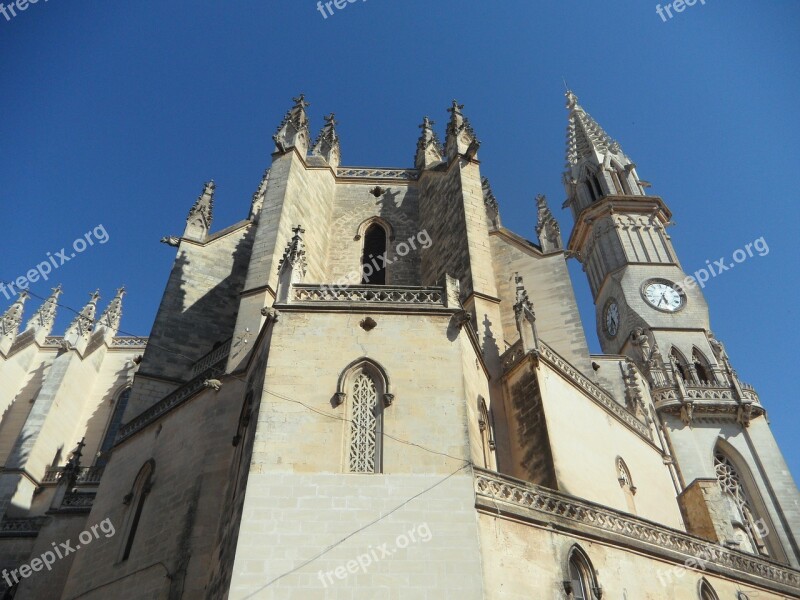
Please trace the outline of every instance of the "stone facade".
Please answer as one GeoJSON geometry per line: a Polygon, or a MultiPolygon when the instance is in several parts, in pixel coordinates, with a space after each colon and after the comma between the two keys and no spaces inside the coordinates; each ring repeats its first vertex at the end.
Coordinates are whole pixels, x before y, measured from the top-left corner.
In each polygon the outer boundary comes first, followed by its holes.
{"type": "Polygon", "coordinates": [[[426,116],[412,168],[341,167],[341,147],[333,114],[312,141],[304,96],[298,97],[277,129],[272,162],[252,197],[248,219],[212,232],[216,185],[209,181],[190,209],[183,234],[161,239],[177,253],[149,339],[118,337],[122,290],[98,319],[95,294],[62,338],[49,337],[59,289],[21,329],[26,297],[14,302],[0,321],[0,455],[5,462],[0,477],[0,560],[7,597],[49,600],[152,599],[591,599],[800,598],[800,497],[767,424],[764,407],[752,387],[740,382],[722,345],[708,329],[708,308],[699,289],[679,291],[674,311],[653,305],[646,292],[651,282],[681,281],[684,277],[665,228],[671,214],[662,199],[647,195],[633,163],[569,93],[566,191],[576,224],[566,245],[545,197],[537,197],[537,242],[502,226],[499,205],[477,159],[480,143],[460,104],[453,101],[443,145],[426,116]],[[572,257],[583,262],[595,298],[603,356],[590,356],[565,261],[572,257]],[[67,541],[79,550],[48,560],[67,541]]]}

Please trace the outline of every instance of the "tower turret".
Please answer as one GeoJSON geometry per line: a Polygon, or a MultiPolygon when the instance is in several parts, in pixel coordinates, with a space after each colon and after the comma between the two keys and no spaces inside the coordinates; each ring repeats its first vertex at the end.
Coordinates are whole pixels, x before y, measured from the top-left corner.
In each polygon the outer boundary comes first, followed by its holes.
{"type": "Polygon", "coordinates": [[[50,335],[55,322],[56,315],[58,304],[58,299],[62,292],[60,283],[57,287],[52,289],[52,293],[48,298],[31,317],[27,323],[25,330],[33,330],[37,342],[43,343],[46,336],[50,335]]]}
{"type": "Polygon", "coordinates": [[[85,349],[88,342],[94,325],[97,303],[100,297],[99,289],[90,295],[90,300],[72,322],[67,329],[64,336],[63,341],[65,349],[70,349],[74,348],[81,352],[85,349]]]}
{"type": "Polygon", "coordinates": [[[445,146],[445,153],[448,161],[454,160],[458,155],[462,155],[469,159],[477,159],[477,152],[480,144],[471,125],[462,112],[464,106],[453,99],[452,106],[447,110],[451,115],[447,130],[445,146]]]}
{"type": "Polygon", "coordinates": [[[119,328],[122,314],[122,299],[125,293],[125,289],[123,285],[117,291],[115,296],[98,319],[95,330],[97,332],[101,332],[106,342],[110,343],[111,339],[115,336],[119,328]]]}
{"type": "Polygon", "coordinates": [[[433,128],[434,122],[429,117],[425,116],[422,123],[419,127],[422,131],[417,144],[417,149],[414,162],[415,168],[421,170],[430,168],[443,161],[444,151],[439,139],[433,128]]]}
{"type": "Polygon", "coordinates": [[[300,94],[297,98],[292,98],[295,104],[287,113],[279,126],[277,131],[273,138],[275,145],[275,152],[280,153],[284,153],[293,148],[297,148],[298,152],[303,156],[307,154],[309,146],[310,136],[308,125],[309,122],[305,110],[311,104],[306,102],[304,94],[300,94]]]}
{"type": "Polygon", "coordinates": [[[334,169],[339,166],[341,159],[341,154],[339,138],[335,128],[336,123],[335,116],[332,112],[330,115],[324,117],[326,123],[320,132],[314,144],[312,151],[313,155],[321,157],[334,169]]]}
{"type": "Polygon", "coordinates": [[[203,242],[206,238],[209,232],[213,216],[213,209],[215,189],[215,182],[212,180],[204,184],[204,189],[189,212],[187,219],[187,224],[184,232],[183,237],[194,241],[203,242]]]}
{"type": "Polygon", "coordinates": [[[26,291],[21,291],[16,300],[3,315],[0,319],[0,352],[6,354],[16,339],[23,316],[24,304],[29,295],[26,291]]]}

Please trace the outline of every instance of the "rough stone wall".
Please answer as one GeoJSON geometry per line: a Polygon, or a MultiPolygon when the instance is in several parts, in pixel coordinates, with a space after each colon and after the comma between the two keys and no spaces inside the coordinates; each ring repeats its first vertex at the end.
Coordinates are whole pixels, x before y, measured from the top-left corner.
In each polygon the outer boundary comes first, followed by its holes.
{"type": "Polygon", "coordinates": [[[516,298],[515,272],[519,272],[532,302],[537,319],[536,326],[539,337],[586,375],[591,375],[588,346],[563,253],[544,256],[530,244],[526,247],[517,236],[509,235],[500,230],[490,235],[498,294],[501,300],[502,330],[506,344],[511,345],[519,339],[513,308],[516,298]]]}
{"type": "Polygon", "coordinates": [[[108,518],[117,530],[113,537],[99,539],[76,555],[69,579],[63,593],[64,599],[79,596],[91,600],[114,598],[120,600],[138,600],[142,598],[203,598],[212,562],[213,544],[228,478],[233,448],[231,444],[244,395],[244,384],[235,379],[229,379],[218,393],[211,390],[201,393],[116,447],[99,486],[98,493],[87,522],[93,524],[108,518]],[[155,462],[151,489],[146,498],[130,556],[126,561],[119,561],[125,539],[124,525],[132,506],[123,502],[144,464],[151,459],[155,462]]]}
{"type": "Polygon", "coordinates": [[[422,277],[423,285],[434,285],[443,281],[446,273],[460,280],[462,297],[468,295],[473,289],[472,275],[470,271],[469,248],[466,233],[467,228],[461,189],[459,166],[455,165],[443,173],[425,171],[419,181],[420,190],[419,209],[420,225],[429,232],[433,243],[430,249],[422,255],[422,277]]]}
{"type": "MultiPolygon", "coordinates": [[[[421,229],[418,214],[418,198],[416,186],[404,183],[385,186],[386,192],[378,199],[369,192],[376,184],[338,183],[336,187],[336,194],[330,229],[330,247],[327,264],[327,278],[319,283],[331,283],[339,281],[353,271],[359,272],[359,279],[350,283],[360,284],[360,270],[364,239],[355,239],[362,223],[372,217],[379,217],[389,223],[393,231],[394,241],[387,240],[390,264],[387,268],[387,285],[422,286],[420,270],[421,258],[424,249],[418,239],[421,229]],[[417,250],[412,249],[403,257],[396,252],[399,243],[408,243],[409,238],[414,238],[417,250]]],[[[422,241],[426,239],[423,234],[422,241]]]]}
{"type": "Polygon", "coordinates": [[[214,237],[203,245],[185,241],[181,244],[161,301],[146,351],[139,370],[142,377],[135,382],[124,421],[129,420],[160,399],[180,382],[191,378],[191,367],[194,362],[210,351],[215,343],[222,343],[232,337],[242,289],[252,246],[252,228],[245,225],[219,237],[214,237]],[[172,384],[158,381],[161,378],[172,380],[172,384]],[[148,376],[154,377],[156,381],[149,380],[148,376]]]}
{"type": "Polygon", "coordinates": [[[408,598],[480,597],[479,558],[470,479],[457,471],[470,460],[468,403],[481,384],[470,382],[467,393],[462,367],[467,353],[474,362],[474,351],[463,333],[455,334],[449,329],[450,315],[347,314],[283,310],[273,335],[247,488],[230,598],[241,598],[258,590],[267,598],[375,598],[408,589],[408,598]],[[349,401],[335,408],[331,403],[341,373],[353,360],[366,356],[378,362],[387,372],[394,401],[384,412],[383,474],[344,473],[349,447],[346,417],[349,401]],[[393,544],[398,535],[424,524],[430,527],[432,541],[398,551],[395,560],[386,559],[361,573],[327,583],[319,578],[319,571],[332,571],[383,543],[393,544]],[[358,327],[359,320],[369,315],[378,323],[369,333],[358,327]],[[402,505],[395,515],[370,526],[371,521],[402,505]],[[325,553],[327,547],[363,528],[356,536],[325,553]],[[429,352],[418,352],[423,344],[429,352]]]}

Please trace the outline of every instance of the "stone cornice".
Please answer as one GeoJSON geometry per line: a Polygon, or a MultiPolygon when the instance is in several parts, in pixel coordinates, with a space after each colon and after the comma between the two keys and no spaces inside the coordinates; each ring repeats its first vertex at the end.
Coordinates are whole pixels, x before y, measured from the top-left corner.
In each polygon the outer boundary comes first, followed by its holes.
{"type": "Polygon", "coordinates": [[[788,566],[718,545],[675,529],[569,495],[479,468],[475,468],[476,508],[483,513],[559,530],[572,535],[591,538],[607,544],[637,551],[686,568],[688,559],[694,559],[695,564],[704,565],[704,570],[721,576],[785,594],[793,598],[800,598],[800,572],[788,566]]]}
{"type": "Polygon", "coordinates": [[[592,230],[592,222],[597,219],[608,214],[622,213],[627,214],[656,214],[663,225],[671,219],[671,212],[661,198],[657,196],[614,196],[608,195],[583,209],[576,219],[567,247],[571,253],[578,253],[583,246],[586,238],[592,230]]]}

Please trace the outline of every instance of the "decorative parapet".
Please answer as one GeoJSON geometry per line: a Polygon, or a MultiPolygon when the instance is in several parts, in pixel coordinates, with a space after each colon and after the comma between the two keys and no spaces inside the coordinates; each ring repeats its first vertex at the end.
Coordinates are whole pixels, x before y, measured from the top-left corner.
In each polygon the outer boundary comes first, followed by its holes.
{"type": "MultiPolygon", "coordinates": [[[[113,337],[110,348],[139,348],[144,349],[148,341],[148,337],[140,337],[127,336],[123,337],[113,337]]],[[[52,347],[57,348],[62,346],[63,336],[48,336],[44,338],[43,347],[52,347]]]]}
{"type": "Polygon", "coordinates": [[[62,500],[59,510],[72,511],[89,511],[93,504],[95,497],[95,493],[66,493],[62,500]]]}
{"type": "Polygon", "coordinates": [[[503,373],[510,371],[524,356],[525,354],[521,340],[519,340],[508,348],[500,357],[503,373]]]}
{"type": "Polygon", "coordinates": [[[3,519],[0,523],[0,537],[36,537],[40,529],[46,520],[46,517],[35,517],[33,518],[11,519],[3,519]]]}
{"type": "Polygon", "coordinates": [[[577,385],[594,401],[643,438],[652,442],[652,433],[649,427],[643,423],[615,400],[609,393],[587,378],[578,370],[546,344],[540,342],[539,357],[561,373],[564,377],[577,385]]]}
{"type": "Polygon", "coordinates": [[[530,521],[551,525],[556,521],[560,529],[572,530],[583,535],[589,535],[616,545],[620,544],[640,550],[677,564],[685,564],[687,558],[692,558],[709,570],[741,581],[743,572],[747,580],[795,596],[800,586],[800,572],[789,567],[749,554],[717,545],[679,530],[673,529],[618,511],[484,469],[475,468],[476,508],[491,514],[504,514],[530,521]]]}
{"type": "Polygon", "coordinates": [[[335,170],[337,178],[358,179],[370,179],[389,180],[412,181],[419,179],[419,171],[415,169],[381,168],[353,167],[341,167],[335,170]]]}
{"type": "Polygon", "coordinates": [[[668,386],[656,388],[652,390],[653,401],[657,410],[664,413],[681,413],[683,408],[683,419],[689,421],[700,413],[709,414],[731,414],[740,417],[740,412],[743,407],[748,407],[748,414],[747,419],[765,414],[765,410],[761,404],[758,396],[752,386],[745,384],[741,384],[742,396],[739,400],[733,387],[723,386],[716,384],[692,384],[684,384],[685,396],[682,396],[678,386],[668,386]],[[686,405],[691,405],[691,410],[687,413],[685,409],[686,405]]]}
{"type": "Polygon", "coordinates": [[[201,372],[206,370],[218,363],[227,358],[230,352],[232,340],[231,338],[216,348],[213,349],[195,363],[192,368],[192,377],[196,376],[201,372]]]}
{"type": "Polygon", "coordinates": [[[334,286],[311,284],[293,284],[289,304],[305,304],[310,305],[329,304],[349,305],[353,303],[366,303],[378,305],[412,306],[440,308],[445,308],[445,292],[444,288],[378,286],[368,285],[349,286],[338,288],[334,286]]]}
{"type": "Polygon", "coordinates": [[[132,419],[121,427],[117,435],[116,444],[120,443],[155,421],[163,415],[180,405],[199,392],[207,388],[205,382],[218,376],[224,371],[227,360],[227,354],[223,354],[216,363],[210,365],[191,380],[175,390],[161,400],[132,419]]]}
{"type": "Polygon", "coordinates": [[[126,348],[131,347],[140,348],[144,348],[148,341],[148,337],[114,337],[111,344],[111,348],[126,348]]]}
{"type": "MultiPolygon", "coordinates": [[[[104,471],[104,466],[95,466],[93,467],[81,467],[77,475],[75,482],[76,485],[85,485],[90,486],[99,484],[104,471]]],[[[64,472],[64,467],[52,467],[47,469],[45,475],[41,481],[41,485],[56,485],[64,472]]]]}

